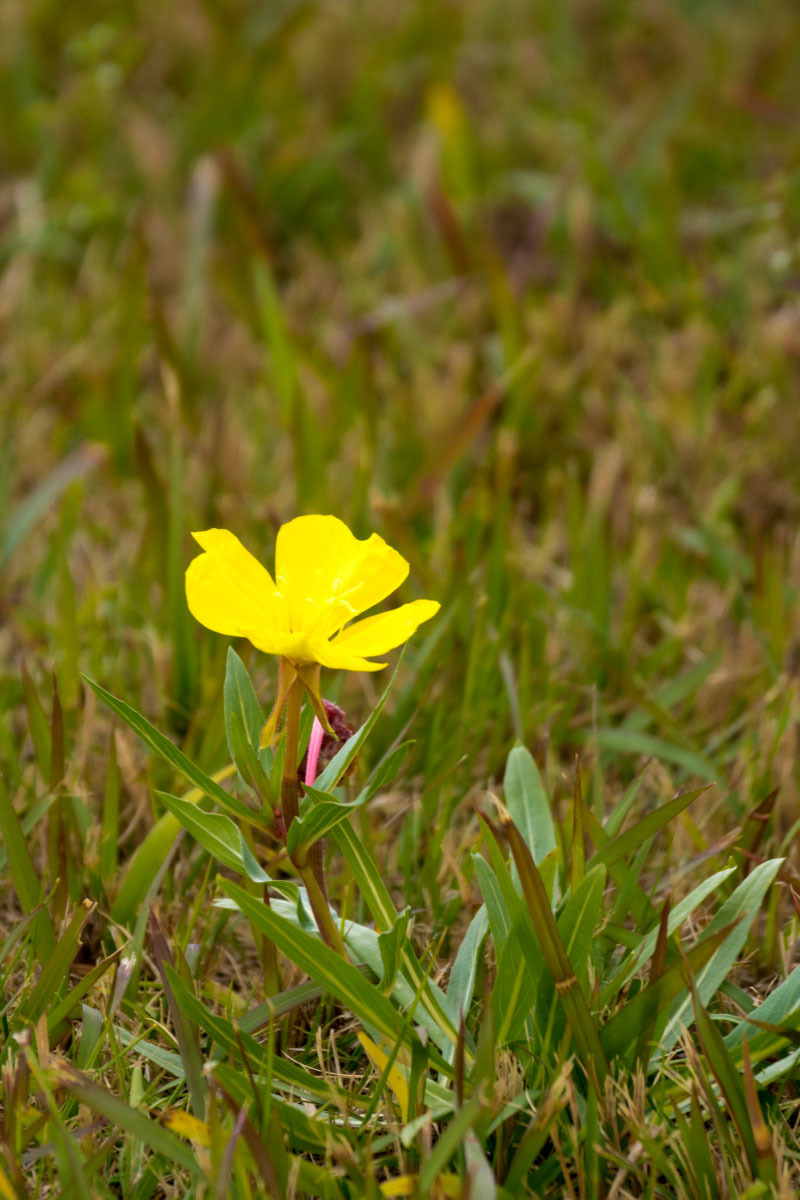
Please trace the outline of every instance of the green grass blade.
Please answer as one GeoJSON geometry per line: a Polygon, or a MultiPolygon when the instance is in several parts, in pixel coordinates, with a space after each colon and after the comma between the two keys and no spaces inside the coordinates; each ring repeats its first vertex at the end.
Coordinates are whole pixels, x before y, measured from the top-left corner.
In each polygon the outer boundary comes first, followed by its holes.
{"type": "Polygon", "coordinates": [[[742,1080],[718,1030],[698,998],[696,989],[692,987],[692,1001],[699,1040],[707,1062],[716,1078],[728,1109],[738,1130],[753,1172],[759,1174],[759,1158],[742,1080]]]}
{"type": "Polygon", "coordinates": [[[20,1006],[18,1014],[23,1020],[34,1023],[52,1000],[66,976],[78,950],[80,932],[90,916],[94,906],[86,899],[75,912],[56,943],[50,956],[44,964],[41,974],[33,989],[20,1006]]]}
{"type": "Polygon", "coordinates": [[[151,906],[148,921],[152,956],[162,981],[189,1092],[193,1115],[202,1121],[206,1111],[207,1089],[197,1035],[185,1010],[176,1000],[167,973],[167,967],[172,968],[174,964],[173,956],[155,913],[151,906]]]}

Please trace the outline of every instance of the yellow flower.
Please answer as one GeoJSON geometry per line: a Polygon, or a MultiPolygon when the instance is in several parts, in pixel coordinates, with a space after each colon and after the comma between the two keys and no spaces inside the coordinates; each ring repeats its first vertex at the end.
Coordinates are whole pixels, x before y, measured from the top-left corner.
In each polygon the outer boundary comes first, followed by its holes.
{"type": "Polygon", "coordinates": [[[385,667],[387,663],[368,661],[370,656],[381,655],[405,642],[420,624],[432,617],[441,606],[434,601],[418,600],[350,624],[352,619],[393,592],[407,577],[410,564],[375,533],[365,540],[357,539],[343,522],[332,516],[300,516],[278,529],[275,580],[228,530],[214,529],[192,534],[205,552],[193,560],[186,571],[186,592],[189,609],[198,621],[212,630],[230,636],[245,637],[260,650],[281,656],[298,669],[315,664],[333,668],[372,671],[385,667]]]}

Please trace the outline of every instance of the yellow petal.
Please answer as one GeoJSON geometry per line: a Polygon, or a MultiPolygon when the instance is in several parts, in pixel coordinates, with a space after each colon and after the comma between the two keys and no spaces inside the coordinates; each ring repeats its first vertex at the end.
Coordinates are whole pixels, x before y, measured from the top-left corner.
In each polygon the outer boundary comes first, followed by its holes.
{"type": "Polygon", "coordinates": [[[329,637],[355,616],[385,598],[403,582],[410,570],[407,561],[376,534],[365,540],[358,540],[343,522],[332,516],[311,515],[299,517],[282,526],[278,533],[276,551],[276,580],[281,593],[287,599],[291,628],[296,632],[305,631],[324,638],[329,637]]]}
{"type": "Polygon", "coordinates": [[[213,631],[232,636],[244,636],[253,640],[253,632],[288,632],[285,606],[269,573],[232,533],[220,528],[192,534],[205,551],[191,562],[186,572],[186,592],[189,609],[198,621],[213,631]]]}
{"type": "Polygon", "coordinates": [[[331,644],[332,650],[344,651],[348,654],[366,656],[383,654],[406,641],[423,622],[433,617],[440,607],[437,602],[422,599],[404,605],[394,610],[356,622],[338,634],[331,644]]]}
{"type": "MultiPolygon", "coordinates": [[[[399,1105],[403,1122],[407,1122],[409,1117],[410,1099],[410,1094],[408,1081],[404,1076],[396,1064],[392,1064],[387,1075],[387,1081],[399,1105]]],[[[357,1035],[360,1042],[378,1073],[382,1074],[386,1069],[389,1059],[386,1053],[365,1034],[361,1032],[357,1035]]],[[[394,1192],[389,1194],[406,1194],[394,1192]]]]}
{"type": "Polygon", "coordinates": [[[191,1114],[179,1109],[174,1109],[169,1111],[166,1117],[166,1126],[180,1136],[206,1147],[210,1145],[210,1135],[208,1125],[191,1114]]]}
{"type": "Polygon", "coordinates": [[[332,643],[321,641],[319,644],[317,661],[324,667],[340,670],[363,671],[377,671],[383,669],[387,666],[387,662],[374,662],[361,656],[350,653],[345,649],[339,649],[332,643]]]}

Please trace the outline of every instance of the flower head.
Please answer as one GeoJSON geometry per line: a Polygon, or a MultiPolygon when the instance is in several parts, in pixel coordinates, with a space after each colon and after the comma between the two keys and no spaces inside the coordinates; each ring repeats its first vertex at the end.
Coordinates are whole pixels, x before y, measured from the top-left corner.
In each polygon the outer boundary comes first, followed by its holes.
{"type": "Polygon", "coordinates": [[[282,656],[297,666],[314,664],[348,670],[380,670],[386,663],[368,661],[368,656],[380,655],[406,641],[421,623],[433,616],[440,607],[435,601],[419,600],[351,624],[352,619],[393,592],[407,577],[410,565],[376,533],[361,541],[336,516],[301,516],[282,526],[277,534],[275,582],[266,568],[228,530],[214,529],[192,534],[205,552],[193,560],[186,572],[187,604],[197,620],[215,632],[247,638],[260,650],[282,656]]]}
{"type": "Polygon", "coordinates": [[[192,534],[204,551],[190,563],[186,573],[186,592],[189,609],[198,621],[217,633],[246,638],[260,650],[281,656],[286,685],[299,674],[314,702],[319,718],[328,727],[315,679],[321,666],[350,670],[376,671],[387,664],[369,660],[405,642],[416,629],[439,610],[439,603],[421,599],[358,621],[352,619],[384,599],[406,579],[410,564],[377,534],[359,541],[342,521],[333,516],[311,515],[298,517],[282,526],[277,534],[275,577],[226,529],[212,529],[192,534]]]}

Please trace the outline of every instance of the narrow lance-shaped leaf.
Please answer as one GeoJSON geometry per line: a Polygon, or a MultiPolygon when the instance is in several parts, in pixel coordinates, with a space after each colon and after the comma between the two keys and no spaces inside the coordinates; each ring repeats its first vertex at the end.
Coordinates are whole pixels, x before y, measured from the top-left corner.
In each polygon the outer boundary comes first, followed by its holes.
{"type": "Polygon", "coordinates": [[[513,748],[508,757],[504,779],[505,804],[510,816],[530,850],[536,863],[540,864],[557,845],[549,800],[545,791],[537,765],[529,751],[523,746],[518,745],[513,748]]]}
{"type": "MultiPolygon", "coordinates": [[[[112,918],[117,922],[124,925],[129,923],[135,915],[158,873],[162,868],[182,828],[180,821],[171,811],[163,814],[134,852],[112,908],[112,918]]],[[[185,803],[198,806],[204,794],[200,788],[192,788],[181,798],[185,803]]],[[[230,764],[214,774],[213,779],[218,783],[235,774],[235,764],[230,764]]]]}
{"type": "Polygon", "coordinates": [[[103,702],[118,716],[153,750],[165,761],[224,809],[244,821],[262,827],[270,824],[270,819],[255,812],[225,790],[190,759],[168,738],[133,708],[84,676],[87,682],[103,702]]]}
{"type": "Polygon", "coordinates": [[[249,675],[240,658],[232,646],[227,651],[226,673],[223,692],[226,726],[228,734],[228,744],[231,757],[235,758],[234,749],[231,744],[229,722],[232,714],[236,713],[251,746],[258,747],[264,720],[264,716],[249,675]]]}

